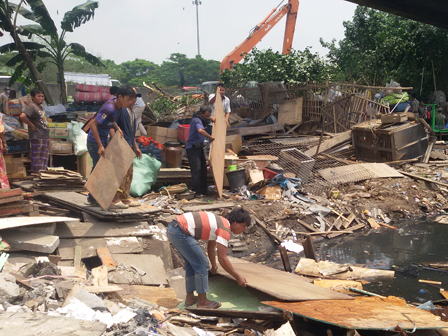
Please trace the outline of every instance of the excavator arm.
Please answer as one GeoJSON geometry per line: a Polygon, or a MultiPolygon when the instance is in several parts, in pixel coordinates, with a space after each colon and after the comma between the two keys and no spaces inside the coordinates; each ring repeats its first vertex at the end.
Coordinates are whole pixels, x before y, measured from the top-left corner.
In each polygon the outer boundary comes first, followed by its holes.
{"type": "Polygon", "coordinates": [[[285,54],[289,54],[292,45],[299,4],[299,0],[289,0],[287,4],[278,9],[273,9],[267,17],[251,31],[249,35],[243,42],[224,58],[221,64],[220,71],[231,68],[233,64],[239,63],[250,50],[285,16],[287,16],[283,46],[282,52],[285,54]]]}

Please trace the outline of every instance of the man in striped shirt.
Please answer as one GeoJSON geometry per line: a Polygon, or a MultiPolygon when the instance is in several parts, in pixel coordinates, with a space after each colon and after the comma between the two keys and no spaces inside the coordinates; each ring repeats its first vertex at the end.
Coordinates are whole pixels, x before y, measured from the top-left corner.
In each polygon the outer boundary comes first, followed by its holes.
{"type": "Polygon", "coordinates": [[[216,261],[215,249],[217,248],[218,254],[218,260],[223,269],[234,277],[240,286],[245,287],[247,282],[245,278],[236,272],[227,257],[227,248],[231,233],[239,234],[243,232],[246,226],[250,224],[251,220],[249,213],[245,210],[241,208],[237,208],[228,214],[225,218],[209,212],[196,212],[186,213],[178,217],[169,224],[167,232],[168,237],[172,244],[179,252],[185,261],[186,283],[186,288],[187,294],[185,304],[187,307],[197,303],[197,308],[218,308],[222,305],[219,302],[208,300],[206,296],[208,289],[208,273],[209,269],[214,275],[218,268],[216,261]],[[211,270],[206,256],[198,242],[200,239],[208,241],[207,251],[211,266],[211,270]],[[198,294],[197,298],[194,294],[195,290],[198,294]]]}

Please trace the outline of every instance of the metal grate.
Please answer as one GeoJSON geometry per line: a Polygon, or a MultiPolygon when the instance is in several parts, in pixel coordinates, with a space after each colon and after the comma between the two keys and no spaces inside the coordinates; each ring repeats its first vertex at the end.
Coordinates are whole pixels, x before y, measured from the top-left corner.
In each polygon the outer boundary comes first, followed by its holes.
{"type": "MultiPolygon", "coordinates": [[[[335,184],[324,179],[318,171],[328,168],[333,168],[346,166],[351,163],[345,160],[353,154],[353,150],[350,146],[333,152],[329,155],[319,154],[314,157],[307,157],[303,152],[319,143],[319,138],[314,137],[299,139],[278,139],[264,140],[245,142],[245,146],[254,151],[254,154],[267,155],[273,155],[280,158],[275,162],[287,172],[293,173],[302,179],[304,191],[311,194],[318,195],[326,194],[334,188],[335,184]]],[[[358,180],[358,174],[354,174],[353,179],[358,180]]],[[[351,174],[349,170],[348,174],[351,174]]]]}

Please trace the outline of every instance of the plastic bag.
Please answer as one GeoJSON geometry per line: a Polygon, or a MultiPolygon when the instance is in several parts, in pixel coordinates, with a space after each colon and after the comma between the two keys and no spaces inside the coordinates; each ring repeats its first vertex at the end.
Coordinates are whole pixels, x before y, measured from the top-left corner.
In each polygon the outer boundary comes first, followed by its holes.
{"type": "Polygon", "coordinates": [[[85,133],[82,129],[83,123],[74,121],[70,121],[72,126],[70,130],[69,128],[69,138],[73,144],[74,146],[74,151],[75,155],[80,156],[87,152],[87,133],[85,133]]]}
{"type": "Polygon", "coordinates": [[[161,162],[147,154],[143,154],[141,159],[136,158],[133,162],[133,177],[131,185],[130,192],[131,196],[135,197],[139,197],[149,192],[152,186],[157,180],[158,173],[161,166],[161,162]]]}

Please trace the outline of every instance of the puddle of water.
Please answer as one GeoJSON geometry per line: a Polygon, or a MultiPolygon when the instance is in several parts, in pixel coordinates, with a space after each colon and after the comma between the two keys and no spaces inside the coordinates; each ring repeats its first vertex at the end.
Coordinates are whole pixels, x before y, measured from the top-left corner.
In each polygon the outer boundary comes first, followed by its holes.
{"type": "Polygon", "coordinates": [[[315,249],[322,259],[339,263],[348,263],[362,267],[394,270],[394,266],[402,268],[407,267],[412,271],[420,271],[416,277],[408,273],[402,274],[397,272],[394,280],[390,282],[372,282],[364,286],[365,290],[386,296],[392,295],[404,298],[410,302],[424,302],[428,300],[440,300],[444,297],[439,293],[440,287],[448,290],[448,272],[443,272],[418,268],[411,266],[423,263],[434,262],[448,263],[448,225],[439,224],[423,220],[418,220],[401,223],[399,231],[383,228],[356,234],[329,241],[325,241],[315,244],[315,249]],[[437,288],[427,284],[419,283],[418,279],[441,281],[442,285],[437,288]]]}

